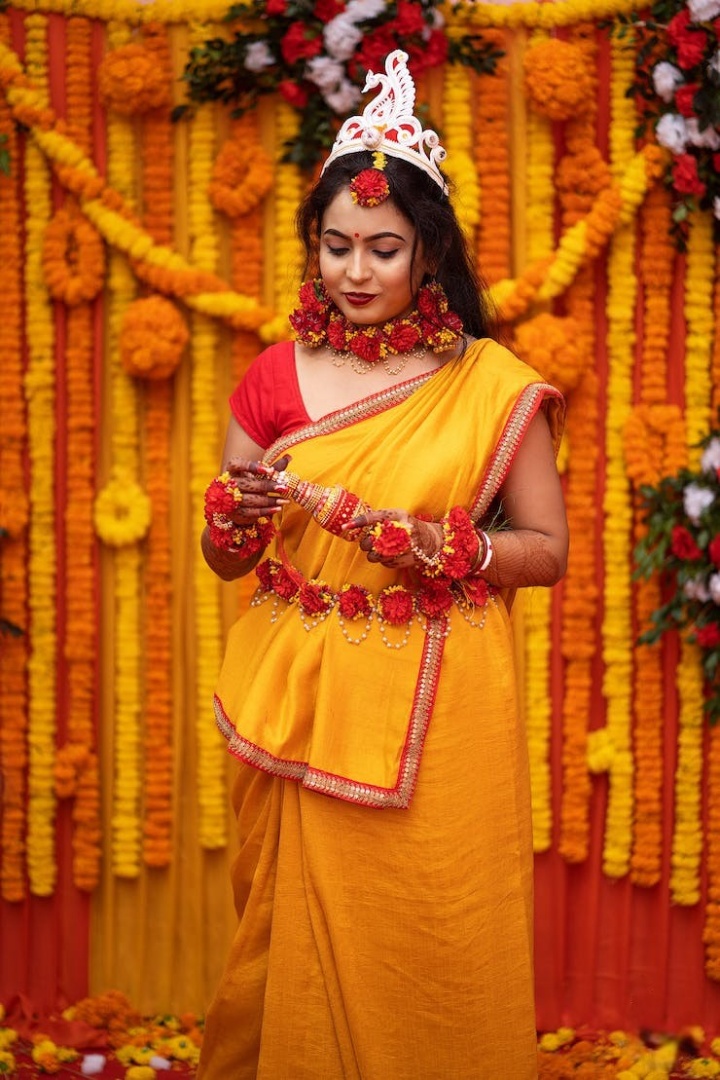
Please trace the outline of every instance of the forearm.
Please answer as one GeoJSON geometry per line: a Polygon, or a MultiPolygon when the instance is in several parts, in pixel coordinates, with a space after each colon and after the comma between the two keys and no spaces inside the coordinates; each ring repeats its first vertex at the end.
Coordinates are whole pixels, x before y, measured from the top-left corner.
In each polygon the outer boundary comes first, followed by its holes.
{"type": "Polygon", "coordinates": [[[489,533],[492,546],[492,554],[489,564],[482,572],[482,576],[489,584],[502,588],[514,588],[528,586],[552,586],[563,577],[566,567],[566,545],[564,541],[537,531],[525,529],[509,529],[489,533]]]}
{"type": "Polygon", "coordinates": [[[201,536],[201,549],[206,562],[212,571],[224,581],[231,581],[244,576],[252,570],[261,558],[264,552],[260,551],[248,558],[244,558],[239,554],[231,550],[222,549],[213,544],[210,538],[207,526],[201,536]]]}

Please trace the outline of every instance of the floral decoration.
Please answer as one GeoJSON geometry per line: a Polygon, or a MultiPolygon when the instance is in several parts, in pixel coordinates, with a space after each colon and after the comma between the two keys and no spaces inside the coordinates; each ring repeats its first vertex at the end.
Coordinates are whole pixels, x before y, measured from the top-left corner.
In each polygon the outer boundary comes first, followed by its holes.
{"type": "Polygon", "coordinates": [[[716,242],[720,235],[720,51],[718,44],[720,0],[656,0],[642,18],[636,13],[618,18],[619,33],[626,33],[628,24],[634,25],[638,47],[635,56],[635,74],[632,91],[641,112],[641,131],[653,131],[658,142],[669,150],[672,156],[664,179],[673,194],[673,235],[678,247],[685,248],[688,216],[699,209],[711,211],[714,217],[716,242]]]}
{"type": "Polygon", "coordinates": [[[122,320],[119,342],[121,363],[128,374],[137,377],[158,380],[171,376],[178,366],[189,339],[189,334],[185,321],[177,307],[170,301],[162,297],[150,296],[134,301],[125,311],[122,320]]]}
{"type": "MultiPolygon", "coordinates": [[[[299,115],[300,124],[296,139],[285,143],[286,159],[310,170],[333,143],[339,122],[359,106],[366,72],[382,70],[386,56],[400,42],[409,56],[409,68],[416,81],[425,71],[448,61],[466,64],[478,71],[493,71],[499,52],[471,30],[459,36],[446,34],[442,13],[434,0],[296,0],[251,0],[232,6],[225,17],[233,36],[215,37],[192,49],[184,73],[191,102],[217,100],[233,106],[236,117],[251,108],[262,95],[278,92],[299,115]]],[[[182,105],[175,113],[180,116],[188,107],[182,105]]]]}
{"type": "Polygon", "coordinates": [[[720,716],[720,430],[712,430],[702,443],[703,450],[699,468],[682,468],[675,475],[663,477],[656,485],[643,485],[640,490],[648,527],[647,535],[636,548],[637,574],[645,578],[656,572],[664,577],[670,591],[669,599],[651,614],[652,626],[644,631],[641,641],[652,644],[668,631],[679,630],[700,648],[707,689],[705,709],[709,719],[714,723],[720,716]]]}
{"type": "Polygon", "coordinates": [[[94,516],[95,526],[99,537],[110,547],[119,547],[134,544],[146,536],[150,523],[152,512],[150,501],[139,485],[125,478],[119,477],[108,482],[98,495],[95,502],[94,516]]]}
{"type": "Polygon", "coordinates": [[[93,300],[103,286],[105,267],[104,253],[102,241],[96,229],[76,211],[64,208],[56,212],[46,229],[43,248],[43,266],[48,289],[53,298],[64,302],[70,306],[93,300]]]}
{"type": "MultiPolygon", "coordinates": [[[[382,170],[385,164],[361,170],[352,180],[349,187],[352,200],[359,205],[365,207],[373,207],[379,205],[390,196],[390,189],[388,181],[382,170]]],[[[385,155],[378,151],[373,158],[382,158],[385,162],[385,155]]]]}
{"type": "Polygon", "coordinates": [[[154,50],[139,42],[129,42],[107,52],[98,70],[98,82],[100,97],[104,104],[119,113],[128,116],[146,112],[170,104],[170,85],[163,67],[157,64],[157,58],[154,50]]]}
{"type": "Polygon", "coordinates": [[[246,215],[261,203],[271,188],[273,181],[273,168],[271,159],[256,139],[249,143],[239,138],[230,138],[223,145],[214,163],[211,182],[208,187],[208,195],[214,207],[232,219],[246,215]]]}
{"type": "Polygon", "coordinates": [[[525,86],[530,102],[536,110],[550,119],[564,121],[587,109],[592,99],[592,76],[587,67],[581,48],[576,44],[556,38],[549,38],[529,46],[524,58],[525,86]]]}

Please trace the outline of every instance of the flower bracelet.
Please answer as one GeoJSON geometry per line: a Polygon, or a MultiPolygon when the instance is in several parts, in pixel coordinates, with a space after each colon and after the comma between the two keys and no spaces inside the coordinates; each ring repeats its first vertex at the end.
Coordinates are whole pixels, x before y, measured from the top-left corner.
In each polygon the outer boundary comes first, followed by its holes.
{"type": "Polygon", "coordinates": [[[419,565],[420,573],[427,577],[443,577],[456,580],[466,577],[472,573],[486,569],[492,557],[492,543],[487,533],[478,533],[467,511],[458,506],[439,522],[442,528],[442,542],[439,549],[433,556],[429,556],[412,541],[412,526],[405,522],[385,521],[376,524],[371,531],[373,539],[373,550],[385,558],[393,557],[412,552],[419,565]]]}
{"type": "Polygon", "coordinates": [[[236,482],[229,472],[225,471],[212,480],[205,492],[204,503],[204,516],[207,523],[210,540],[218,548],[245,558],[250,558],[262,551],[269,543],[275,532],[275,528],[270,518],[260,517],[255,523],[239,525],[235,522],[232,515],[243,500],[243,495],[236,482]]]}

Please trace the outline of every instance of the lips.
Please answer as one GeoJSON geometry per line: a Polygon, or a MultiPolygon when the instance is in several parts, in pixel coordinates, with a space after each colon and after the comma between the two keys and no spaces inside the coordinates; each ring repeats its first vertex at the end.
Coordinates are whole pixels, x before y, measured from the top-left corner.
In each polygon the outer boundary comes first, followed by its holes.
{"type": "Polygon", "coordinates": [[[344,295],[347,302],[353,306],[358,307],[362,307],[370,303],[376,297],[372,294],[352,293],[345,293],[344,295]]]}

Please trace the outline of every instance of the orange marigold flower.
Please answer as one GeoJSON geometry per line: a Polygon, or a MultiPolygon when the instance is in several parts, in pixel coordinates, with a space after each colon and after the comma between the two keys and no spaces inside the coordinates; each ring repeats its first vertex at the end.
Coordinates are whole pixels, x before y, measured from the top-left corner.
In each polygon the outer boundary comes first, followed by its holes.
{"type": "Polygon", "coordinates": [[[162,66],[158,64],[155,50],[139,43],[129,43],[107,53],[100,66],[98,73],[98,82],[101,101],[115,111],[124,115],[141,113],[169,104],[170,98],[169,86],[162,66]]]}
{"type": "Polygon", "coordinates": [[[128,306],[123,318],[119,338],[120,359],[124,369],[129,374],[138,377],[158,380],[168,377],[174,373],[180,362],[183,351],[189,339],[189,333],[185,322],[175,304],[161,297],[153,296],[136,300],[128,306]]]}
{"type": "Polygon", "coordinates": [[[525,88],[532,105],[538,112],[553,120],[566,120],[585,111],[592,99],[593,85],[581,47],[568,42],[552,38],[533,44],[527,51],[524,58],[525,88]]]}
{"type": "Polygon", "coordinates": [[[211,181],[208,187],[208,195],[215,208],[231,218],[243,216],[258,206],[270,189],[273,181],[273,167],[271,159],[256,140],[241,143],[232,139],[225,142],[215,162],[211,181]]]}
{"type": "Polygon", "coordinates": [[[105,275],[105,259],[103,242],[97,230],[79,213],[62,208],[56,212],[46,228],[43,242],[42,263],[48,290],[53,298],[71,306],[93,300],[102,289],[105,275]]]}

